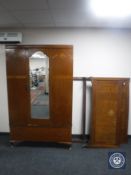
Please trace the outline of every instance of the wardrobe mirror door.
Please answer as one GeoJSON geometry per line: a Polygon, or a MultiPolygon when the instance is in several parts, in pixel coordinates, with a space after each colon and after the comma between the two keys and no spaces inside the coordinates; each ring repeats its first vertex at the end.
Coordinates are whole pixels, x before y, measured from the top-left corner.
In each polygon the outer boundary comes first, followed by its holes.
{"type": "Polygon", "coordinates": [[[39,51],[36,51],[29,59],[29,77],[30,85],[30,96],[31,102],[30,100],[31,108],[31,118],[36,119],[49,119],[49,59],[43,52],[39,51]]]}

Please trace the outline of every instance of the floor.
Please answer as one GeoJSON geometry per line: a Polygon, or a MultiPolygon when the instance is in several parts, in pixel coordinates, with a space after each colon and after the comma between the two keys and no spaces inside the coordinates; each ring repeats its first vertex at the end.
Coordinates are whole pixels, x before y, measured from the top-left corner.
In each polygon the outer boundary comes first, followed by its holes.
{"type": "Polygon", "coordinates": [[[73,143],[71,149],[66,145],[59,144],[53,143],[24,142],[16,146],[11,146],[9,142],[9,135],[0,135],[0,175],[131,175],[131,138],[129,139],[128,144],[124,144],[120,146],[120,148],[105,149],[83,148],[83,143],[73,143]],[[108,154],[113,151],[118,152],[124,152],[126,155],[126,165],[125,169],[110,169],[108,165],[108,154]]]}

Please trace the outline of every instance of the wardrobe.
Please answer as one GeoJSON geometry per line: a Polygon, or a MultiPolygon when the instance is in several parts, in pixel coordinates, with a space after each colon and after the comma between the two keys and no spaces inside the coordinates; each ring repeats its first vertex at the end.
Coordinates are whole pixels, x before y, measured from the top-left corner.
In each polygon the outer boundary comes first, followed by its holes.
{"type": "Polygon", "coordinates": [[[72,92],[73,58],[73,47],[69,45],[13,45],[15,46],[9,45],[6,48],[6,56],[7,74],[8,96],[9,115],[10,131],[10,139],[12,143],[20,141],[47,141],[58,142],[71,143],[71,137],[72,115],[72,92]]]}
{"type": "Polygon", "coordinates": [[[93,77],[91,78],[92,86],[92,108],[91,121],[90,136],[89,147],[116,147],[123,143],[127,143],[128,138],[127,134],[128,122],[129,92],[129,78],[109,78],[93,77]]]}

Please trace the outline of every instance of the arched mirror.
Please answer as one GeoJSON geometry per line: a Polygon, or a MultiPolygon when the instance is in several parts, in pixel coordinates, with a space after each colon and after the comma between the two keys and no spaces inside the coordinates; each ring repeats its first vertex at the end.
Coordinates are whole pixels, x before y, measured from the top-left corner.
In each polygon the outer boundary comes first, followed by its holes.
{"type": "Polygon", "coordinates": [[[37,51],[29,58],[29,62],[30,86],[30,96],[31,102],[30,100],[31,108],[31,118],[36,119],[49,119],[49,59],[43,52],[39,51],[37,51]]]}

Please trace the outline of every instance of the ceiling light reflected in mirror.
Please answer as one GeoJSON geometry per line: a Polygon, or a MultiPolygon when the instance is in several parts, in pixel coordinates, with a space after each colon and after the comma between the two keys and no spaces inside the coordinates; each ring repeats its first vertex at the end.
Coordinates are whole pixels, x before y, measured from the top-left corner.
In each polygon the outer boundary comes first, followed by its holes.
{"type": "Polygon", "coordinates": [[[43,52],[39,51],[35,52],[31,57],[31,59],[36,59],[34,58],[40,59],[47,58],[47,57],[43,52]]]}

